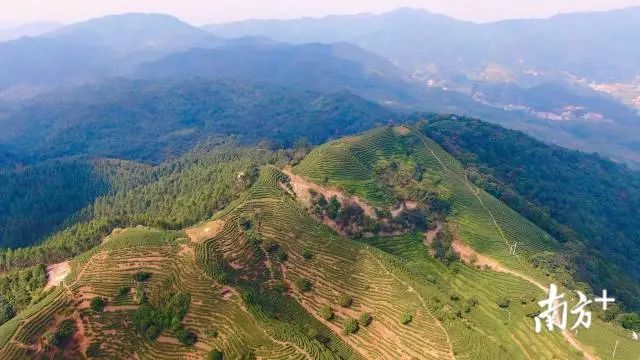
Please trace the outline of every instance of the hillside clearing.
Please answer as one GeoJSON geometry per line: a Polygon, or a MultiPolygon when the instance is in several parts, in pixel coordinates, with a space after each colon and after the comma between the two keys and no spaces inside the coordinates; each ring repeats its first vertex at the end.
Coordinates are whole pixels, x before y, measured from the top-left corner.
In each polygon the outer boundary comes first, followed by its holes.
{"type": "Polygon", "coordinates": [[[48,265],[46,270],[47,274],[47,282],[43,290],[47,290],[52,287],[57,286],[64,280],[71,270],[69,261],[65,261],[57,264],[48,265]]]}

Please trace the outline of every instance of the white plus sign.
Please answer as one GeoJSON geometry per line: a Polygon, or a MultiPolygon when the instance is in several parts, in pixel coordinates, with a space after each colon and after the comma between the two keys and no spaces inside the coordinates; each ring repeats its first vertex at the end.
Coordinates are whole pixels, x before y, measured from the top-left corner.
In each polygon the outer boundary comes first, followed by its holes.
{"type": "Polygon", "coordinates": [[[607,307],[608,303],[612,303],[615,302],[615,298],[608,298],[607,295],[607,291],[605,288],[602,292],[602,297],[596,297],[594,300],[595,303],[599,303],[598,302],[602,303],[602,309],[606,311],[608,306],[607,307]]]}

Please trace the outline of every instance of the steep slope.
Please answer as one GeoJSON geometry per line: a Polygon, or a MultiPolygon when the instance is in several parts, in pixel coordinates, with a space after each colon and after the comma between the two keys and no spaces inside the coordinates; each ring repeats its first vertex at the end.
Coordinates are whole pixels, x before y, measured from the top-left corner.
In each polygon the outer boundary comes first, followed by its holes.
{"type": "Polygon", "coordinates": [[[640,293],[636,257],[640,255],[638,247],[638,204],[640,200],[640,177],[638,173],[594,155],[589,155],[541,143],[521,133],[508,130],[473,119],[445,116],[427,116],[428,121],[421,126],[421,130],[437,142],[464,164],[470,177],[474,182],[502,200],[567,244],[582,244],[567,258],[578,266],[577,276],[597,288],[616,287],[619,296],[635,309],[639,306],[637,300],[640,293]],[[588,254],[598,251],[605,255],[595,256],[588,254]],[[600,258],[610,259],[607,267],[600,258]],[[611,270],[611,264],[618,264],[618,269],[611,270]]]}
{"type": "Polygon", "coordinates": [[[263,166],[253,186],[208,221],[182,231],[164,231],[141,227],[115,231],[98,246],[73,260],[64,282],[43,295],[34,305],[0,327],[0,356],[9,359],[58,354],[76,358],[85,354],[95,358],[202,358],[218,350],[226,358],[332,358],[519,359],[557,359],[606,358],[617,341],[617,358],[633,359],[639,348],[618,328],[595,319],[592,330],[581,330],[579,343],[572,335],[546,332],[533,336],[532,306],[545,295],[536,283],[548,284],[564,274],[530,264],[534,258],[556,250],[557,243],[538,228],[466,180],[460,164],[430,140],[411,128],[397,127],[376,130],[320,146],[293,168],[294,176],[272,165],[263,166]],[[403,201],[398,217],[415,203],[429,220],[441,222],[435,233],[453,233],[456,244],[462,244],[500,263],[503,270],[430,256],[431,243],[425,247],[425,231],[410,226],[397,233],[376,232],[347,238],[332,230],[354,208],[345,200],[338,204],[337,221],[328,219],[309,204],[307,190],[299,186],[300,176],[322,188],[359,198],[356,204],[379,210],[371,213],[382,226],[390,226],[384,219],[397,211],[396,201],[403,201]],[[433,191],[452,205],[452,211],[442,218],[433,198],[433,191]],[[505,241],[518,242],[516,255],[511,255],[505,241]],[[65,319],[70,319],[71,331],[60,334],[65,319]],[[104,298],[106,307],[97,306],[96,297],[104,298]]]}
{"type": "MultiPolygon", "coordinates": [[[[495,269],[505,269],[537,287],[553,282],[572,288],[585,286],[573,279],[572,270],[552,260],[555,254],[561,251],[560,244],[546,233],[488,194],[471,183],[460,163],[433,142],[416,131],[407,129],[396,131],[378,130],[361,136],[330,143],[309,154],[297,168],[300,173],[331,185],[341,187],[381,205],[386,204],[381,195],[381,179],[376,174],[382,160],[394,156],[399,170],[408,160],[412,167],[426,169],[422,180],[436,185],[437,190],[444,194],[451,203],[452,210],[448,218],[454,229],[455,236],[466,245],[456,244],[455,240],[451,245],[455,251],[473,251],[478,256],[462,256],[477,261],[481,257],[489,256],[490,262],[483,258],[478,263],[484,263],[495,269]],[[405,139],[398,142],[398,137],[405,139]]],[[[594,326],[610,329],[612,336],[605,338],[595,335],[602,333],[596,330],[582,331],[581,341],[586,342],[579,347],[594,356],[607,356],[617,341],[628,341],[629,335],[620,328],[598,321],[594,326]]],[[[397,201],[406,201],[406,194],[396,192],[397,201]]],[[[383,241],[380,246],[398,251],[395,246],[383,241]]],[[[636,347],[632,343],[627,343],[629,352],[636,347]]],[[[566,334],[571,341],[575,342],[574,335],[566,334]]]]}
{"type": "MultiPolygon", "coordinates": [[[[455,319],[455,303],[442,304],[440,288],[406,269],[395,257],[358,242],[343,238],[317,223],[304,212],[279,184],[287,184],[286,176],[274,168],[267,168],[246,198],[218,216],[225,225],[211,239],[195,244],[177,238],[183,235],[138,228],[126,230],[113,235],[100,246],[75,260],[62,288],[55,289],[36,306],[2,327],[2,356],[8,359],[62,351],[70,357],[89,351],[96,358],[138,354],[142,358],[202,357],[211,349],[221,349],[225,356],[234,357],[250,352],[256,356],[274,358],[382,358],[405,356],[438,359],[460,357],[495,359],[525,358],[526,351],[569,358],[557,336],[541,336],[541,344],[536,350],[527,350],[514,342],[510,345],[498,346],[504,333],[497,331],[492,342],[482,344],[485,334],[471,324],[479,320],[503,322],[489,319],[502,312],[483,297],[487,310],[475,310],[468,320],[455,319]],[[142,305],[138,305],[142,291],[155,307],[161,292],[189,294],[189,308],[182,322],[187,330],[197,335],[198,341],[194,346],[185,346],[173,340],[177,333],[167,328],[156,340],[144,339],[129,319],[136,319],[142,305]],[[56,311],[75,321],[77,330],[59,351],[50,342],[39,340],[44,334],[53,332],[63,318],[53,316],[56,311]],[[372,313],[373,321],[369,326],[362,325],[356,334],[346,335],[339,330],[348,318],[356,318],[364,311],[372,313]],[[96,296],[108,298],[104,311],[89,310],[89,301],[96,296]],[[335,312],[331,320],[325,320],[317,314],[324,305],[331,305],[335,312]],[[344,308],[333,304],[342,293],[350,294],[352,304],[344,308]],[[150,273],[150,280],[136,283],[132,277],[141,270],[150,273]],[[413,315],[410,324],[402,325],[400,321],[404,312],[413,315]],[[140,289],[137,295],[119,289],[124,287],[140,289]],[[271,249],[275,246],[287,257],[275,256],[271,249]],[[310,289],[299,285],[302,278],[310,282],[310,289]]],[[[447,269],[426,257],[424,264],[432,275],[446,276],[447,269]]],[[[514,295],[520,291],[531,292],[526,283],[506,279],[505,287],[515,286],[514,295]]],[[[446,287],[447,281],[438,282],[438,286],[446,287]]],[[[513,322],[519,312],[514,309],[513,322]]],[[[521,323],[522,335],[527,328],[521,323]]]]}

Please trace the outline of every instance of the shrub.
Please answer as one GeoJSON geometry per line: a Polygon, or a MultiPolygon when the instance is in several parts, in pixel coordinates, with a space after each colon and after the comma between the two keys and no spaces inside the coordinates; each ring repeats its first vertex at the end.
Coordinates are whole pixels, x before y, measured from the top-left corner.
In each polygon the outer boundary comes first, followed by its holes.
{"type": "Polygon", "coordinates": [[[126,286],[121,286],[118,290],[118,296],[124,296],[130,293],[131,288],[126,286]]]}
{"type": "Polygon", "coordinates": [[[501,297],[496,300],[496,304],[500,307],[503,308],[508,308],[510,305],[510,299],[509,299],[505,297],[501,297]]]}
{"type": "Polygon", "coordinates": [[[143,271],[139,271],[134,274],[134,280],[138,282],[143,282],[147,281],[151,277],[151,273],[143,271]]]}
{"type": "Polygon", "coordinates": [[[161,329],[161,328],[155,325],[150,325],[145,331],[145,337],[149,340],[155,340],[160,334],[162,330],[161,329]]]}
{"type": "Polygon", "coordinates": [[[479,299],[475,296],[473,296],[469,298],[466,303],[467,303],[467,306],[471,307],[475,306],[479,303],[479,299]]]}
{"type": "Polygon", "coordinates": [[[311,282],[308,280],[304,278],[299,278],[295,280],[295,284],[298,289],[303,292],[307,292],[311,290],[312,286],[311,282]]]}
{"type": "Polygon", "coordinates": [[[136,287],[136,294],[138,301],[139,304],[143,304],[147,303],[148,299],[146,294],[144,290],[141,286],[137,286],[139,287],[136,287]]]}
{"type": "Polygon", "coordinates": [[[253,226],[253,220],[245,216],[242,216],[238,221],[238,223],[242,229],[247,230],[251,229],[253,226]]]}
{"type": "Polygon", "coordinates": [[[371,323],[373,319],[370,313],[366,312],[363,312],[359,317],[359,321],[358,319],[359,324],[366,327],[371,324],[371,323]]]}
{"type": "Polygon", "coordinates": [[[305,260],[311,260],[313,257],[313,255],[310,250],[306,249],[305,249],[302,254],[305,260]]]}
{"type": "Polygon", "coordinates": [[[599,316],[603,321],[608,322],[609,322],[613,320],[619,315],[621,311],[620,307],[616,304],[612,304],[608,309],[599,315],[599,316]]]}
{"type": "Polygon", "coordinates": [[[205,336],[209,338],[216,338],[219,334],[218,330],[214,328],[207,328],[204,332],[205,336]]]}
{"type": "Polygon", "coordinates": [[[280,250],[277,255],[280,262],[284,262],[288,259],[288,255],[287,254],[284,250],[280,250]]]}
{"type": "Polygon", "coordinates": [[[540,314],[540,307],[536,304],[532,303],[527,305],[524,307],[524,312],[527,317],[534,318],[540,314]]]}
{"type": "Polygon", "coordinates": [[[353,301],[351,297],[345,294],[341,294],[337,301],[338,304],[343,307],[347,307],[351,306],[352,302],[353,301]]]}
{"type": "Polygon", "coordinates": [[[640,331],[640,314],[636,313],[623,313],[618,316],[618,321],[621,325],[623,328],[635,331],[640,331]]]}
{"type": "Polygon", "coordinates": [[[401,324],[406,325],[410,323],[413,319],[413,316],[410,314],[406,312],[405,312],[401,315],[400,320],[401,324]]]}
{"type": "Polygon", "coordinates": [[[181,330],[176,331],[175,335],[178,340],[182,343],[186,345],[192,345],[196,343],[197,341],[197,335],[194,333],[190,331],[183,329],[179,329],[181,330]]]}
{"type": "Polygon", "coordinates": [[[76,325],[74,319],[66,319],[61,322],[56,331],[53,335],[51,339],[52,344],[58,347],[63,347],[71,336],[76,330],[76,325]]]}
{"type": "Polygon", "coordinates": [[[354,319],[349,318],[344,321],[343,326],[343,330],[344,334],[352,334],[356,332],[359,328],[358,322],[354,319]]]}
{"type": "Polygon", "coordinates": [[[87,348],[85,352],[85,356],[89,358],[99,356],[101,353],[101,344],[97,342],[92,342],[87,348]]]}
{"type": "Polygon", "coordinates": [[[271,290],[277,293],[281,293],[280,294],[285,292],[289,289],[287,285],[284,281],[280,280],[278,280],[271,286],[271,290]]]}
{"type": "Polygon", "coordinates": [[[207,357],[207,360],[223,360],[223,353],[219,350],[215,349],[217,350],[213,350],[210,352],[209,353],[207,357]]]}
{"type": "Polygon", "coordinates": [[[329,203],[327,209],[327,216],[331,219],[336,219],[338,215],[338,213],[341,207],[341,204],[335,195],[330,198],[329,203]]]}
{"type": "Polygon", "coordinates": [[[319,314],[323,319],[327,320],[331,320],[334,316],[334,314],[330,306],[326,305],[320,309],[319,314]]]}
{"type": "Polygon", "coordinates": [[[95,297],[91,299],[90,304],[90,308],[95,311],[97,312],[101,312],[103,311],[106,304],[106,302],[104,298],[100,297],[95,297]]]}

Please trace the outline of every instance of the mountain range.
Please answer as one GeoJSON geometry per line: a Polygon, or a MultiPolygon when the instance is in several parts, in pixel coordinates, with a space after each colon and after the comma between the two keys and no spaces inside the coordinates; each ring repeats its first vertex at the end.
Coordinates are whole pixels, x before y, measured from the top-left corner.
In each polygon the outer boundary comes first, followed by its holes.
{"type": "Polygon", "coordinates": [[[129,14],[104,17],[62,27],[45,34],[0,43],[0,101],[19,101],[66,86],[105,81],[116,76],[137,79],[235,79],[267,82],[319,92],[348,91],[399,111],[425,111],[465,114],[527,132],[547,142],[600,154],[636,168],[640,163],[640,151],[638,147],[639,117],[635,108],[635,82],[629,68],[636,60],[633,33],[631,21],[639,10],[633,8],[612,12],[564,15],[545,20],[518,20],[488,24],[473,24],[419,10],[403,9],[378,15],[333,16],[324,18],[281,21],[255,21],[195,27],[165,14],[129,14]],[[586,39],[589,32],[582,28],[592,23],[600,23],[600,35],[586,39]],[[603,48],[597,44],[610,38],[616,40],[607,43],[609,56],[596,60],[603,48]],[[595,63],[602,69],[590,69],[595,63]],[[550,32],[566,34],[555,37],[550,32]]]}
{"type": "Polygon", "coordinates": [[[475,24],[420,10],[288,20],[256,20],[196,27],[164,14],[111,15],[64,26],[53,24],[12,30],[0,44],[0,353],[2,359],[362,359],[638,359],[640,345],[633,337],[640,329],[640,172],[640,132],[637,34],[639,7],[616,11],[561,15],[548,19],[475,24]],[[536,332],[536,321],[546,319],[541,304],[555,286],[570,310],[595,297],[616,297],[608,307],[587,303],[589,322],[578,331],[544,326],[536,332]]]}
{"type": "Polygon", "coordinates": [[[560,15],[547,19],[525,20],[511,20],[485,24],[477,24],[459,20],[417,9],[406,8],[377,15],[364,14],[358,15],[330,16],[318,19],[276,20],[251,20],[227,24],[215,24],[204,27],[218,36],[233,37],[259,34],[278,40],[297,43],[346,41],[355,44],[389,59],[408,71],[438,77],[459,73],[468,76],[478,76],[490,63],[497,63],[507,69],[507,76],[524,83],[556,78],[562,75],[588,79],[600,82],[628,81],[634,79],[638,74],[636,65],[640,59],[638,48],[632,45],[640,43],[637,18],[640,14],[640,8],[632,8],[603,12],[560,15]]]}

